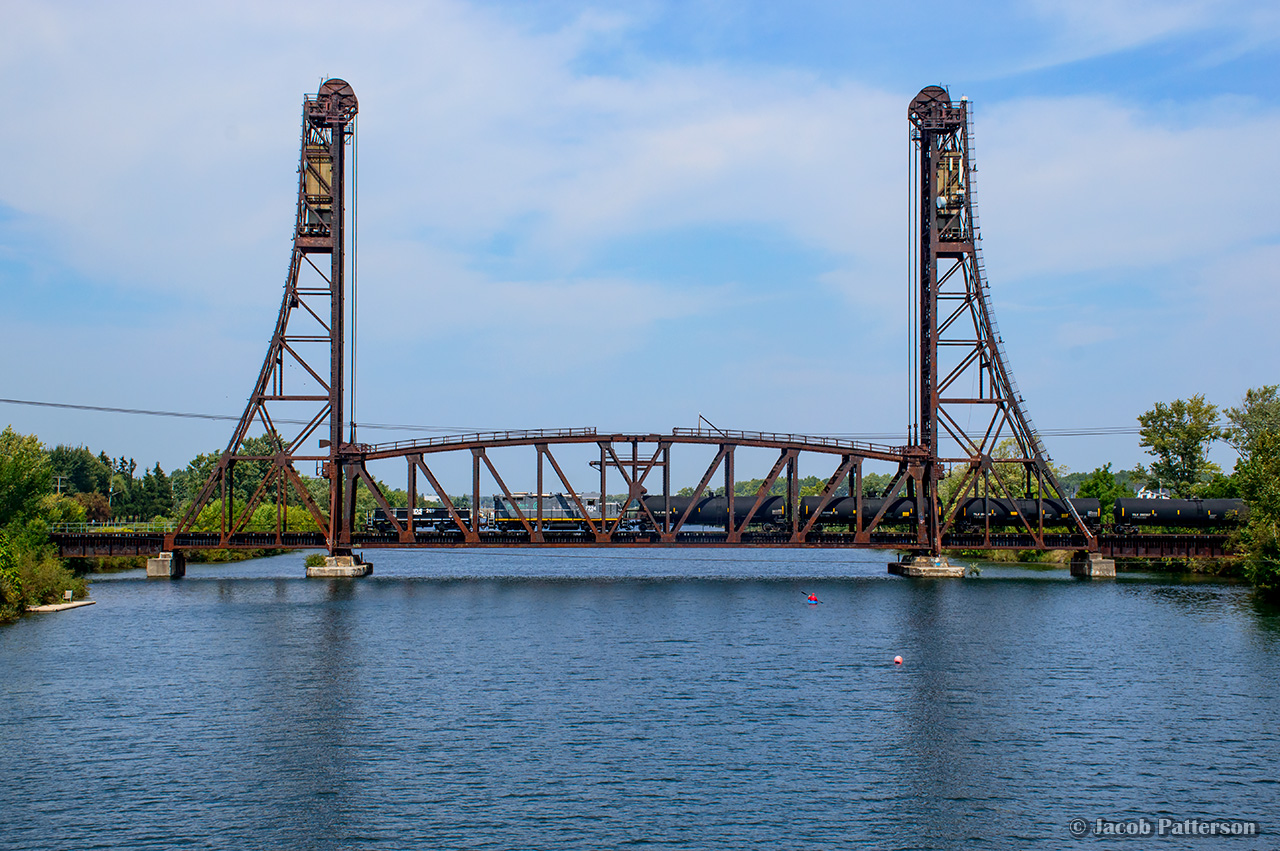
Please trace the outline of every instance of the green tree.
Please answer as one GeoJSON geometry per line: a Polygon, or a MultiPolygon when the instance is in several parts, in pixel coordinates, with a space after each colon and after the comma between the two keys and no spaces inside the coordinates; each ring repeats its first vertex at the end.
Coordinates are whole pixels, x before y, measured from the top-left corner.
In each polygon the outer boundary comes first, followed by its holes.
{"type": "Polygon", "coordinates": [[[217,465],[222,454],[220,451],[197,455],[183,468],[175,471],[170,479],[176,503],[183,509],[193,501],[217,465]]]}
{"type": "MultiPolygon", "coordinates": [[[[826,485],[827,478],[814,475],[798,478],[797,489],[800,496],[818,496],[826,485]]],[[[735,498],[754,498],[765,481],[762,477],[735,481],[734,488],[735,498]]],[[[774,482],[768,492],[768,496],[784,496],[786,492],[786,477],[782,473],[774,482]]],[[[703,492],[703,497],[721,497],[725,495],[723,486],[717,487],[710,485],[703,492]]],[[[838,485],[833,492],[833,496],[848,496],[849,488],[847,479],[838,485]]],[[[674,495],[691,498],[695,489],[692,485],[678,490],[674,495]]]]}
{"type": "Polygon", "coordinates": [[[1116,499],[1134,496],[1134,491],[1126,485],[1117,481],[1117,476],[1111,472],[1111,464],[1107,463],[1103,467],[1097,468],[1082,480],[1076,496],[1083,498],[1095,498],[1099,500],[1101,509],[1101,517],[1104,522],[1109,522],[1116,499]]]}
{"type": "Polygon", "coordinates": [[[890,483],[893,478],[893,474],[887,473],[864,473],[862,480],[863,497],[871,496],[880,497],[884,496],[890,483]]]}
{"type": "Polygon", "coordinates": [[[1240,455],[1231,478],[1250,510],[1248,523],[1238,536],[1237,547],[1243,553],[1246,575],[1261,593],[1271,598],[1280,598],[1280,398],[1277,384],[1248,390],[1239,407],[1228,408],[1224,413],[1229,424],[1225,429],[1226,439],[1240,455]]]}
{"type": "Polygon", "coordinates": [[[1218,408],[1206,401],[1203,395],[1196,395],[1187,400],[1178,399],[1167,405],[1158,402],[1154,408],[1139,416],[1141,444],[1155,460],[1150,467],[1151,477],[1170,488],[1176,497],[1187,498],[1194,496],[1199,486],[1221,470],[1207,459],[1207,452],[1212,441],[1222,436],[1222,431],[1218,426],[1218,408]]]}
{"type": "Polygon", "coordinates": [[[16,521],[22,521],[36,513],[40,498],[52,491],[52,481],[48,458],[38,438],[33,435],[20,435],[9,425],[0,434],[0,527],[5,527],[16,521]]]}
{"type": "Polygon", "coordinates": [[[0,598],[0,619],[10,619],[23,611],[27,605],[53,601],[68,589],[83,596],[85,583],[69,572],[49,541],[48,526],[52,523],[83,520],[84,509],[70,498],[53,493],[49,458],[36,435],[20,435],[9,426],[0,435],[0,598]]]}
{"type": "Polygon", "coordinates": [[[133,477],[137,465],[133,459],[121,458],[113,460],[113,469],[108,494],[113,518],[136,518],[139,514],[137,485],[133,477]]]}
{"type": "MultiPolygon", "coordinates": [[[[371,513],[380,507],[372,493],[361,481],[356,490],[356,501],[355,508],[357,525],[361,524],[371,513]]],[[[375,477],[375,481],[391,508],[406,507],[408,503],[408,495],[406,490],[391,488],[386,483],[375,477]]],[[[325,498],[321,505],[327,505],[328,493],[328,481],[320,480],[324,487],[325,498]]]]}
{"type": "Polygon", "coordinates": [[[139,515],[144,518],[168,517],[173,514],[174,506],[173,493],[170,480],[158,463],[145,474],[140,485],[140,494],[138,499],[139,515]]]}
{"type": "Polygon", "coordinates": [[[25,605],[25,594],[18,568],[16,554],[8,536],[5,532],[0,531],[0,623],[12,620],[19,616],[25,605]]]}
{"type": "Polygon", "coordinates": [[[110,465],[105,463],[84,446],[74,447],[60,445],[49,451],[49,458],[52,476],[65,477],[63,492],[71,494],[107,493],[112,472],[110,465]]]}
{"type": "Polygon", "coordinates": [[[1059,481],[1069,496],[1076,496],[1081,485],[1089,478],[1091,474],[1080,472],[1072,472],[1060,477],[1059,481]]]}
{"type": "Polygon", "coordinates": [[[1223,438],[1239,453],[1244,454],[1248,452],[1252,442],[1265,432],[1280,433],[1280,385],[1269,385],[1255,389],[1249,389],[1238,407],[1227,408],[1223,413],[1229,424],[1223,429],[1223,438]]]}
{"type": "Polygon", "coordinates": [[[1128,488],[1136,493],[1141,488],[1151,483],[1151,477],[1149,471],[1140,464],[1131,470],[1120,470],[1115,473],[1115,479],[1117,484],[1128,488]]]}
{"type": "Polygon", "coordinates": [[[91,493],[77,493],[71,497],[84,508],[86,519],[93,522],[104,522],[110,520],[110,510],[107,497],[100,493],[93,492],[91,493]]]}
{"type": "MultiPolygon", "coordinates": [[[[273,504],[259,504],[243,527],[241,531],[275,531],[278,520],[277,507],[273,504]]],[[[198,531],[219,531],[221,527],[222,500],[211,500],[200,512],[194,523],[194,529],[198,531]]],[[[287,529],[292,532],[317,531],[314,519],[304,506],[289,504],[286,519],[287,529]]],[[[244,510],[246,503],[234,500],[233,507],[237,517],[244,510]]]]}
{"type": "MultiPolygon", "coordinates": [[[[215,451],[196,456],[183,469],[175,471],[171,478],[170,485],[177,513],[181,513],[194,500],[221,460],[223,451],[215,451]]],[[[242,460],[235,463],[232,479],[235,500],[249,500],[273,466],[271,460],[242,460]]],[[[240,450],[241,455],[273,456],[284,447],[284,441],[275,434],[245,438],[240,450]]],[[[328,500],[322,500],[322,506],[328,500]]]]}
{"type": "Polygon", "coordinates": [[[1280,597],[1280,431],[1264,430],[1255,434],[1248,444],[1243,445],[1241,459],[1237,462],[1235,475],[1243,498],[1249,506],[1250,514],[1246,528],[1240,533],[1239,547],[1245,555],[1245,574],[1264,595],[1275,598],[1280,597]]]}
{"type": "Polygon", "coordinates": [[[1206,499],[1216,499],[1241,498],[1238,480],[1235,475],[1224,475],[1216,472],[1209,481],[1202,484],[1196,494],[1200,497],[1206,499]]]}
{"type": "Polygon", "coordinates": [[[85,509],[78,501],[63,494],[49,493],[40,499],[37,508],[37,518],[47,525],[62,523],[76,523],[83,522],[85,518],[85,509]]]}
{"type": "MultiPolygon", "coordinates": [[[[1035,498],[1039,496],[1040,488],[1038,480],[1033,476],[1028,487],[1026,464],[1015,461],[1026,456],[1015,438],[1010,437],[1003,440],[989,454],[993,462],[991,475],[980,479],[968,492],[969,497],[982,496],[1004,499],[1007,495],[1016,498],[1035,498]]],[[[948,499],[958,488],[959,480],[968,469],[962,465],[957,465],[943,481],[939,492],[948,499]]],[[[1050,463],[1050,468],[1060,481],[1067,471],[1065,467],[1050,463]]]]}

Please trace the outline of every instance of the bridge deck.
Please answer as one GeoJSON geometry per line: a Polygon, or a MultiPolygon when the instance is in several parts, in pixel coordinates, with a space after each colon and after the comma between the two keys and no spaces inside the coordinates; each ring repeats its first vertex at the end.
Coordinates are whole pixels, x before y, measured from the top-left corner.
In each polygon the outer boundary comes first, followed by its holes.
{"type": "MultiPolygon", "coordinates": [[[[586,533],[546,531],[543,542],[531,542],[527,535],[503,532],[481,533],[479,541],[466,541],[461,534],[419,533],[414,543],[402,543],[395,535],[367,534],[353,536],[353,549],[545,548],[674,547],[779,547],[910,550],[917,547],[915,536],[909,533],[877,532],[860,541],[851,533],[812,533],[797,541],[784,532],[743,532],[741,541],[729,542],[724,531],[682,531],[671,542],[661,541],[655,533],[618,531],[610,541],[601,541],[586,533]]],[[[59,533],[52,536],[63,557],[154,555],[165,549],[309,549],[326,547],[323,535],[312,532],[283,534],[250,532],[237,534],[224,543],[217,533],[187,533],[170,536],[160,533],[59,533]]],[[[1099,552],[1106,557],[1152,558],[1217,558],[1227,556],[1228,536],[1204,534],[1099,535],[1099,552]]],[[[981,534],[950,534],[943,539],[944,549],[1036,549],[1035,539],[1025,534],[993,534],[989,546],[981,534]]],[[[1046,549],[1081,550],[1088,548],[1083,535],[1050,534],[1045,538],[1046,549]]]]}
{"type": "Polygon", "coordinates": [[[566,429],[513,430],[440,436],[375,444],[353,444],[365,461],[400,457],[415,453],[438,453],[480,448],[488,449],[515,446],[531,446],[539,443],[560,445],[605,443],[621,445],[633,443],[644,445],[671,444],[696,444],[715,445],[731,443],[737,446],[778,449],[783,448],[830,454],[852,454],[866,458],[896,462],[906,455],[906,448],[849,439],[801,434],[717,429],[674,428],[670,434],[648,433],[600,433],[593,427],[566,429]]]}

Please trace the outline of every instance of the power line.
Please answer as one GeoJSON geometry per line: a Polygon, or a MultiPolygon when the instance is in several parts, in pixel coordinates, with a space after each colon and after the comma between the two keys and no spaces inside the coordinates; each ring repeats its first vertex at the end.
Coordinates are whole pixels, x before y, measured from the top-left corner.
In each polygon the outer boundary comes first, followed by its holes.
{"type": "MultiPolygon", "coordinates": [[[[15,399],[0,398],[0,403],[39,407],[137,415],[220,421],[240,421],[240,416],[116,407],[15,399]]],[[[359,423],[360,427],[365,428],[410,431],[448,432],[470,432],[491,431],[496,429],[465,426],[434,426],[375,423],[359,423]]],[[[299,425],[308,425],[310,420],[288,419],[277,419],[276,422],[299,425]]]]}
{"type": "MultiPolygon", "coordinates": [[[[1043,436],[1060,437],[1072,437],[1122,435],[1136,434],[1140,433],[1140,427],[1116,426],[1100,426],[1098,427],[1078,427],[1054,429],[1041,429],[1037,432],[1043,436]]],[[[869,441],[902,440],[904,436],[900,433],[832,433],[824,436],[848,439],[869,441]]]]}
{"type": "MultiPolygon", "coordinates": [[[[103,406],[41,401],[0,398],[0,403],[17,405],[98,412],[220,421],[239,421],[239,416],[103,406]]],[[[469,433],[504,430],[490,427],[462,426],[433,426],[414,424],[362,423],[358,426],[366,429],[451,433],[469,433]]],[[[1100,426],[1096,427],[1080,427],[1040,430],[1042,435],[1057,437],[1071,437],[1129,435],[1140,433],[1140,428],[1133,426],[1100,426]]],[[[894,432],[881,433],[834,433],[825,436],[839,438],[870,441],[891,440],[903,440],[903,434],[894,432]]],[[[280,423],[306,425],[309,421],[293,419],[276,419],[280,423]]]]}
{"type": "Polygon", "coordinates": [[[222,415],[138,409],[51,402],[0,398],[0,403],[40,407],[140,415],[161,416],[196,419],[237,421],[240,417],[222,415]]]}
{"type": "Polygon", "coordinates": [[[1052,436],[1095,436],[1118,435],[1139,434],[1142,430],[1136,426],[1117,426],[1115,427],[1081,428],[1069,429],[1044,429],[1040,433],[1052,436]]]}

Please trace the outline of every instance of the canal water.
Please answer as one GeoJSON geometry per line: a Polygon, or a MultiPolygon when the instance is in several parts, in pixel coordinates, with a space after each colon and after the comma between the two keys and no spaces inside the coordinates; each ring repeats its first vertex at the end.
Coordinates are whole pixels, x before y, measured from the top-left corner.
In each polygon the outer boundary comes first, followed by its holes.
{"type": "MultiPolygon", "coordinates": [[[[96,605],[0,627],[0,848],[402,849],[769,849],[1097,847],[1102,839],[1072,839],[1071,820],[1198,819],[1257,820],[1261,836],[1198,840],[1197,848],[1280,848],[1280,613],[1255,603],[1243,585],[1130,574],[1113,581],[1075,582],[1063,571],[987,565],[976,579],[929,581],[888,577],[883,553],[685,550],[614,552],[379,552],[373,577],[352,581],[305,580],[300,553],[226,566],[191,565],[183,581],[146,580],[138,571],[94,578],[96,605]]],[[[1184,847],[1185,839],[1153,839],[1142,847],[1184,847]]]]}

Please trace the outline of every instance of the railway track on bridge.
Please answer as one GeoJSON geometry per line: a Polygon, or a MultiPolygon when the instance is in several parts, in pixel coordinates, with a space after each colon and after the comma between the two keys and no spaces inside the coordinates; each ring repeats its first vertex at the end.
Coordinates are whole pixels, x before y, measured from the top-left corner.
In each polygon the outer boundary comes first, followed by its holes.
{"type": "MultiPolygon", "coordinates": [[[[785,533],[748,532],[732,543],[725,531],[691,531],[679,533],[674,541],[663,541],[657,533],[627,531],[603,542],[584,532],[546,532],[544,541],[536,543],[523,535],[504,533],[481,533],[478,540],[468,540],[461,534],[419,533],[410,544],[385,534],[356,534],[352,546],[361,549],[382,549],[565,548],[587,549],[688,547],[721,548],[804,548],[914,551],[919,543],[913,533],[873,533],[864,541],[849,533],[814,533],[797,542],[785,533]]],[[[224,540],[219,533],[74,533],[54,533],[53,538],[64,557],[111,557],[152,555],[163,550],[176,551],[207,549],[270,549],[295,550],[327,548],[327,540],[320,532],[268,533],[244,531],[224,540]]],[[[1161,534],[1097,535],[1098,553],[1109,558],[1220,558],[1230,555],[1228,534],[1161,534]]],[[[996,534],[988,541],[982,534],[959,534],[945,537],[942,550],[1019,550],[1052,549],[1081,551],[1089,544],[1082,535],[1047,534],[1042,548],[1035,537],[1023,534],[996,534]]]]}

